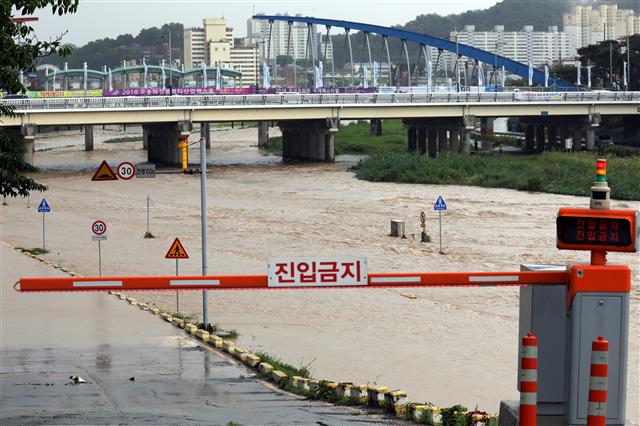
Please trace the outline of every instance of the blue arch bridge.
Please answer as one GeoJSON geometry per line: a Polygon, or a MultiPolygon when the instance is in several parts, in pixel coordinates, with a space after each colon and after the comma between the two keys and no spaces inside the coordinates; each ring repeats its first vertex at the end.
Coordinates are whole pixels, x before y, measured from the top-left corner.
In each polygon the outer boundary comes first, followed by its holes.
{"type": "MultiPolygon", "coordinates": [[[[454,53],[456,58],[454,72],[456,72],[461,58],[466,57],[475,62],[472,73],[476,75],[476,81],[482,81],[480,74],[484,74],[480,68],[482,63],[493,65],[493,77],[497,87],[497,74],[501,70],[520,76],[536,85],[545,86],[545,79],[549,83],[548,78],[542,70],[536,69],[528,64],[521,63],[498,54],[457,42],[428,35],[388,27],[349,21],[309,17],[278,15],[254,15],[252,19],[269,21],[271,34],[274,21],[286,21],[289,25],[289,32],[287,36],[287,56],[290,56],[291,30],[293,23],[305,23],[308,28],[307,57],[315,64],[315,56],[313,47],[313,33],[312,29],[313,25],[325,26],[327,33],[325,48],[325,58],[329,47],[333,56],[333,49],[332,41],[329,35],[331,28],[341,28],[345,31],[351,67],[353,71],[353,51],[350,36],[351,31],[359,31],[363,33],[368,55],[368,63],[371,64],[373,60],[370,41],[370,34],[378,35],[383,38],[386,62],[389,66],[389,85],[392,85],[391,66],[392,62],[388,42],[389,38],[399,39],[405,57],[408,76],[407,82],[410,87],[412,82],[411,69],[411,62],[407,42],[419,44],[418,63],[423,55],[425,59],[425,69],[427,65],[427,47],[438,49],[438,55],[435,68],[436,72],[441,55],[445,51],[454,53]]],[[[579,90],[577,86],[567,81],[560,79],[554,79],[553,84],[554,89],[560,91],[572,91],[579,90]]],[[[272,40],[270,36],[267,40],[267,52],[270,53],[272,40]]],[[[267,57],[267,64],[272,60],[274,69],[276,58],[267,57]]],[[[335,69],[332,69],[332,75],[335,76],[335,69]]],[[[331,58],[332,68],[335,61],[331,58]]],[[[413,69],[417,69],[417,62],[413,69]]],[[[465,78],[467,71],[465,67],[465,78]]]]}

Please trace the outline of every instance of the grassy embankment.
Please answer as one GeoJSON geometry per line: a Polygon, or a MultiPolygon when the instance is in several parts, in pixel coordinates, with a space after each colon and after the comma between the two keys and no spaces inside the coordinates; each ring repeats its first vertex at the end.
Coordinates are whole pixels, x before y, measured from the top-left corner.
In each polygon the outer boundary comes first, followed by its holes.
{"type": "MultiPolygon", "coordinates": [[[[583,196],[589,195],[595,176],[595,159],[603,157],[608,159],[608,181],[612,189],[612,198],[623,200],[640,200],[640,149],[621,146],[607,147],[597,153],[569,153],[551,152],[529,155],[513,155],[488,152],[479,155],[441,154],[436,160],[406,152],[406,131],[400,120],[386,120],[383,124],[383,137],[369,137],[369,123],[359,123],[341,127],[336,136],[336,154],[365,154],[370,156],[359,162],[353,169],[360,180],[434,184],[470,185],[583,196]]],[[[267,150],[277,155],[281,154],[282,138],[271,138],[267,150]]],[[[495,142],[504,144],[508,141],[499,140],[495,142]]]]}
{"type": "MultiPolygon", "coordinates": [[[[419,156],[406,153],[387,153],[374,155],[360,162],[354,169],[358,178],[373,181],[467,185],[487,187],[504,188],[560,194],[590,196],[590,188],[595,178],[595,160],[600,155],[592,153],[568,153],[549,152],[537,155],[474,155],[468,156],[460,154],[441,155],[434,161],[425,156],[419,156]]],[[[607,163],[607,179],[611,188],[611,198],[623,200],[640,200],[640,156],[626,158],[610,157],[607,163]]]]}

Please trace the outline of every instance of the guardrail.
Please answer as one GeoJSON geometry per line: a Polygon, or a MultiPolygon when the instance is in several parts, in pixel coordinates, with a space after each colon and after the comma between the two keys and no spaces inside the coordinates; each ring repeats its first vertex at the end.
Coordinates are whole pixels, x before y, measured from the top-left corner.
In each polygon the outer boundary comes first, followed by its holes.
{"type": "Polygon", "coordinates": [[[294,94],[288,93],[268,95],[216,95],[121,97],[79,98],[44,98],[0,99],[0,104],[15,107],[16,112],[35,110],[88,108],[93,109],[160,108],[210,107],[256,106],[265,105],[348,105],[393,104],[486,103],[547,103],[636,102],[640,103],[640,92],[504,92],[490,93],[455,92],[422,94],[396,93],[392,94],[378,93],[321,94],[294,94]]]}

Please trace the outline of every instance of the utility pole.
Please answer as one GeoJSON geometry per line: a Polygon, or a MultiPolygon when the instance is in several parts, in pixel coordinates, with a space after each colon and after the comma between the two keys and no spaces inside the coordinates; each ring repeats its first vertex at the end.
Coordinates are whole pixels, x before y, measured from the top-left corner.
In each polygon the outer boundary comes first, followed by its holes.
{"type": "Polygon", "coordinates": [[[169,67],[170,65],[169,72],[169,76],[170,80],[169,83],[170,97],[172,94],[172,37],[171,28],[169,25],[169,45],[168,43],[169,51],[169,67]]]}
{"type": "Polygon", "coordinates": [[[627,27],[627,78],[627,82],[628,86],[627,86],[626,90],[629,90],[628,87],[630,85],[631,79],[631,74],[630,53],[630,49],[631,51],[629,32],[627,27]]]}
{"type": "Polygon", "coordinates": [[[609,68],[610,82],[612,89],[613,87],[613,72],[612,67],[613,62],[612,51],[612,43],[613,42],[609,41],[609,60],[610,58],[609,64],[609,68]]]}
{"type": "Polygon", "coordinates": [[[494,90],[497,94],[497,58],[498,50],[500,43],[499,41],[496,41],[495,45],[494,58],[494,76],[493,74],[494,82],[494,90]]]}

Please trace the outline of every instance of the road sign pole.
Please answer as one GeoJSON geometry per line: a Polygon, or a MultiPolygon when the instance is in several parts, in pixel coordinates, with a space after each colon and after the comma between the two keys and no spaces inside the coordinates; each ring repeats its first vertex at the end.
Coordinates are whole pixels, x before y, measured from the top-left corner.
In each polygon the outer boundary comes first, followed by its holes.
{"type": "Polygon", "coordinates": [[[150,207],[150,197],[151,196],[147,195],[146,202],[147,215],[146,216],[146,235],[149,235],[149,219],[150,213],[149,215],[150,207]]]}
{"type": "Polygon", "coordinates": [[[101,241],[102,240],[98,239],[98,252],[99,270],[99,275],[101,278],[101,241]]]}
{"type": "MultiPolygon", "coordinates": [[[[200,158],[201,180],[201,224],[202,246],[202,276],[208,276],[207,253],[207,218],[206,214],[207,210],[206,179],[206,153],[205,138],[200,138],[200,158]]],[[[203,300],[203,320],[204,328],[206,329],[208,325],[208,298],[207,291],[203,290],[202,296],[203,300]]]]}
{"type": "MultiPolygon", "coordinates": [[[[179,291],[176,291],[176,314],[179,315],[179,291]]],[[[176,276],[179,276],[179,270],[178,263],[179,259],[176,259],[176,276]]]]}
{"type": "Polygon", "coordinates": [[[45,249],[45,214],[43,211],[42,216],[42,247],[44,251],[45,249]]]}
{"type": "Polygon", "coordinates": [[[439,253],[442,254],[443,254],[442,249],[442,212],[443,211],[439,210],[439,253]]]}

